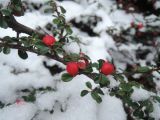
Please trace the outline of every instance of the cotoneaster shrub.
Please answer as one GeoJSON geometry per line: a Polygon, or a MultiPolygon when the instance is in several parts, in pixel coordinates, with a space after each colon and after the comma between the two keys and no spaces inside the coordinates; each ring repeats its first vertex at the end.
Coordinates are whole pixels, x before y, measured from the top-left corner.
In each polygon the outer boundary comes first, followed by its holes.
{"type": "MultiPolygon", "coordinates": [[[[131,80],[126,81],[125,79],[128,75],[137,73],[144,74],[150,74],[154,71],[159,71],[160,69],[158,66],[136,66],[134,69],[120,73],[116,71],[116,67],[112,61],[103,60],[101,59],[96,62],[92,62],[88,56],[81,52],[78,54],[73,53],[68,55],[63,48],[64,45],[70,41],[75,41],[80,39],[72,35],[72,30],[69,23],[66,22],[65,16],[66,10],[62,6],[58,6],[55,1],[49,1],[48,4],[52,7],[48,10],[52,11],[54,17],[53,24],[57,27],[52,31],[52,35],[45,34],[32,29],[17,22],[14,16],[23,16],[25,11],[21,0],[11,0],[7,8],[0,8],[0,27],[5,28],[3,29],[10,28],[17,32],[17,37],[13,37],[7,36],[3,38],[0,38],[0,52],[3,52],[5,54],[9,54],[11,49],[17,49],[19,57],[27,60],[28,56],[27,52],[31,52],[48,57],[51,59],[56,60],[66,65],[66,73],[62,74],[62,79],[64,82],[68,82],[72,80],[77,75],[83,74],[92,79],[97,86],[98,87],[93,87],[90,82],[86,82],[87,89],[82,91],[80,94],[82,97],[88,94],[90,94],[94,100],[98,103],[103,102],[101,97],[105,94],[103,91],[104,89],[108,89],[111,96],[115,96],[121,99],[125,110],[128,115],[128,119],[146,119],[151,120],[154,118],[149,114],[153,112],[153,102],[160,102],[160,98],[156,92],[148,99],[143,101],[134,101],[131,99],[131,95],[134,91],[134,87],[140,88],[147,89],[143,82],[131,80]],[[108,75],[113,76],[116,81],[119,81],[119,86],[112,88],[110,86],[110,81],[108,75]],[[29,35],[28,37],[24,36],[19,38],[19,33],[25,33],[29,35]],[[94,72],[93,69],[97,69],[97,72],[94,72]]],[[[29,102],[33,102],[36,98],[35,96],[36,90],[32,90],[34,91],[30,91],[30,94],[26,96],[22,96],[23,100],[29,102]]],[[[139,29],[143,28],[143,23],[138,23],[131,22],[131,28],[139,29]]],[[[47,91],[53,90],[48,87],[39,90],[42,91],[49,90],[47,91]]],[[[0,102],[0,106],[3,107],[8,106],[0,102]]],[[[18,105],[24,101],[16,100],[18,105]]]]}

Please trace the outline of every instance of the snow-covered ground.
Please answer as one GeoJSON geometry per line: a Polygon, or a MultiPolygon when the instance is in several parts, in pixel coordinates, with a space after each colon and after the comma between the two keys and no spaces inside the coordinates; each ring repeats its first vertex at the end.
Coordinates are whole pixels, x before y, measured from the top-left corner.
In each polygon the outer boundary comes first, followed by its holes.
{"type": "MultiPolygon", "coordinates": [[[[52,65],[56,64],[62,68],[66,67],[62,64],[57,62],[41,56],[38,56],[32,53],[29,54],[29,58],[25,60],[20,59],[17,54],[17,50],[12,50],[10,55],[5,55],[0,52],[0,101],[6,104],[10,103],[12,104],[0,109],[0,120],[126,120],[126,114],[123,107],[121,100],[115,97],[109,96],[107,90],[102,98],[103,102],[101,104],[97,104],[91,97],[89,94],[84,97],[80,97],[80,93],[85,87],[85,82],[90,81],[94,85],[93,81],[87,77],[83,75],[79,75],[74,78],[71,82],[65,83],[61,81],[61,73],[53,76],[50,74],[49,70],[44,67],[43,62],[46,61],[48,65],[52,65]],[[33,103],[28,102],[24,102],[21,97],[23,93],[20,91],[25,89],[29,89],[29,90],[48,87],[48,86],[54,89],[52,91],[42,92],[40,91],[36,93],[36,101],[33,103]],[[20,99],[20,103],[16,101],[20,99]]],[[[111,0],[99,0],[98,4],[97,2],[88,4],[82,0],[81,3],[71,2],[73,1],[64,1],[59,3],[67,10],[66,17],[68,21],[74,18],[78,21],[82,18],[81,16],[94,15],[98,16],[102,19],[97,25],[93,27],[93,31],[100,34],[97,36],[90,36],[81,31],[74,27],[73,28],[75,35],[79,36],[83,43],[86,43],[80,45],[82,51],[91,57],[92,61],[96,61],[99,59],[106,59],[111,60],[112,58],[116,59],[115,64],[117,68],[125,69],[126,65],[125,63],[134,63],[136,59],[133,53],[142,44],[135,44],[125,45],[117,47],[113,38],[105,31],[112,27],[117,29],[116,33],[120,32],[121,28],[126,29],[130,26],[130,24],[135,18],[131,15],[125,13],[124,11],[115,9],[115,3],[111,0]],[[122,61],[117,60],[123,60],[124,56],[120,55],[115,52],[118,50],[127,51],[129,57],[122,61]],[[104,5],[99,8],[99,4],[104,5]],[[112,8],[114,12],[110,12],[112,8]]],[[[43,7],[38,11],[29,11],[22,17],[16,18],[19,22],[32,28],[36,28],[38,26],[44,27],[46,23],[51,22],[52,20],[52,14],[43,14],[42,10],[44,9],[43,7]]],[[[135,91],[132,96],[134,100],[141,99],[145,99],[149,97],[149,93],[147,91],[140,89],[140,91],[135,91]],[[137,99],[137,95],[139,96],[137,99]]],[[[79,46],[75,43],[73,43],[64,47],[68,53],[73,51],[79,54],[79,46]]],[[[15,37],[16,33],[10,29],[4,29],[0,28],[0,37],[3,37],[7,35],[15,37]]],[[[28,0],[28,2],[34,2],[38,4],[45,2],[45,0],[28,0]]],[[[160,111],[157,107],[153,114],[156,116],[160,115],[160,111]]],[[[136,17],[143,22],[143,16],[137,13],[136,17]]],[[[112,85],[118,85],[113,79],[112,85]]],[[[0,2],[7,2],[5,1],[0,0],[0,2]]],[[[88,18],[84,18],[84,22],[86,19],[88,18]]],[[[160,116],[156,118],[160,119],[160,116]]]]}

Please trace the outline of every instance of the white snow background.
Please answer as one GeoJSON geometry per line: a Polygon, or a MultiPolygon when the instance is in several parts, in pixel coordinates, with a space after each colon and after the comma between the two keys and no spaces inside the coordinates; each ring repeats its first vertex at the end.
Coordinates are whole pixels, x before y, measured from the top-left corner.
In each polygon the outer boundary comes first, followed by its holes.
{"type": "MultiPolygon", "coordinates": [[[[94,85],[93,81],[89,78],[83,75],[79,75],[74,78],[71,82],[65,83],[60,80],[62,73],[52,76],[48,70],[43,66],[43,61],[46,61],[48,65],[52,65],[56,64],[64,68],[66,67],[62,64],[44,57],[29,53],[29,58],[25,60],[20,59],[17,54],[17,50],[12,50],[10,55],[5,55],[0,52],[0,101],[6,103],[12,103],[12,105],[7,106],[0,110],[0,120],[31,120],[34,116],[34,120],[126,120],[126,114],[123,107],[121,100],[115,97],[109,96],[107,91],[105,91],[105,95],[102,97],[103,101],[101,104],[97,104],[91,97],[90,94],[84,97],[80,97],[81,90],[85,89],[85,82],[90,81],[94,85]],[[36,101],[33,103],[29,103],[25,102],[22,104],[16,104],[16,100],[19,99],[20,95],[19,90],[30,88],[35,88],[46,87],[49,86],[55,89],[55,91],[45,92],[46,93],[41,92],[36,95],[36,101]],[[45,110],[54,110],[53,114],[51,114],[45,110]],[[13,74],[13,70],[20,72],[19,74],[13,74]],[[28,68],[29,72],[23,72],[28,68]],[[63,109],[63,112],[60,110],[63,109]]],[[[87,45],[81,45],[82,51],[91,57],[92,61],[96,61],[99,59],[106,59],[111,60],[112,58],[117,59],[115,62],[116,67],[123,69],[125,68],[125,62],[131,63],[134,62],[126,58],[123,62],[117,61],[125,57],[119,55],[114,52],[109,55],[109,50],[117,51],[118,50],[122,50],[127,51],[132,58],[136,61],[134,54],[135,50],[142,44],[135,45],[131,44],[127,46],[125,45],[118,47],[116,46],[115,42],[110,35],[105,32],[108,28],[113,27],[117,29],[116,33],[120,32],[121,28],[127,29],[135,18],[121,10],[115,9],[115,3],[111,0],[100,0],[94,3],[92,1],[89,3],[85,2],[85,0],[75,0],[78,2],[68,1],[58,2],[67,10],[66,16],[67,22],[73,18],[77,20],[81,19],[81,15],[85,16],[90,15],[96,15],[101,17],[103,19],[92,29],[101,35],[98,37],[91,37],[84,33],[73,27],[74,34],[80,37],[80,39],[87,45]],[[99,3],[106,6],[98,8],[99,3]],[[110,13],[111,9],[115,10],[114,12],[110,13]]],[[[43,14],[43,7],[38,11],[27,11],[23,17],[17,17],[16,19],[21,23],[32,28],[36,28],[37,26],[41,26],[43,28],[46,23],[51,22],[53,18],[51,14],[43,14]]],[[[142,89],[138,90],[136,87],[132,97],[134,101],[143,100],[149,98],[150,93],[142,89]]],[[[75,43],[67,45],[63,48],[68,52],[73,52],[79,53],[79,46],[75,43]]],[[[4,29],[0,28],[0,37],[9,36],[14,36],[17,34],[10,29],[4,29]]],[[[155,105],[156,107],[153,113],[153,116],[158,119],[160,119],[160,108],[155,105]]],[[[43,3],[47,0],[27,0],[28,3],[33,2],[37,4],[43,3]]],[[[111,86],[116,86],[118,83],[113,79],[111,79],[111,86]]],[[[143,16],[139,14],[135,16],[143,22],[143,16]]],[[[7,0],[0,0],[0,3],[7,4],[7,0]]]]}

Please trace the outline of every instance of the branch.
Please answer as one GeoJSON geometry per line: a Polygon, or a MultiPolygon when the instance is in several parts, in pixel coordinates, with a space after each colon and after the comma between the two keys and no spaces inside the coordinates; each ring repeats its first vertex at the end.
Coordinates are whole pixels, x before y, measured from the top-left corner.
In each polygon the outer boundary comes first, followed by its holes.
{"type": "MultiPolygon", "coordinates": [[[[40,55],[38,51],[30,47],[29,49],[29,47],[25,47],[20,45],[14,44],[4,43],[0,43],[0,47],[2,47],[6,46],[10,48],[24,51],[29,52],[36,53],[34,54],[40,55]]],[[[56,55],[52,55],[48,53],[43,55],[44,56],[45,56],[49,58],[53,59],[62,63],[65,64],[65,61],[64,63],[63,59],[56,55]]],[[[0,40],[1,40],[1,39],[0,38],[0,40]]]]}
{"type": "Polygon", "coordinates": [[[5,19],[8,25],[8,27],[12,28],[12,29],[18,33],[25,33],[29,35],[33,35],[33,33],[37,34],[41,39],[44,35],[44,34],[32,29],[33,28],[30,28],[26,26],[21,24],[22,23],[17,22],[14,16],[6,16],[5,19]]]}

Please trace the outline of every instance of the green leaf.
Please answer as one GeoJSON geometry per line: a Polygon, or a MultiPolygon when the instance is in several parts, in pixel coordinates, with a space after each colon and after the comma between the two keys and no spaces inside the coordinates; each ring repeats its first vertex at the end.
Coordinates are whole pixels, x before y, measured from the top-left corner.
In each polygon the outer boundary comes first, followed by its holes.
{"type": "Polygon", "coordinates": [[[22,9],[21,6],[17,5],[16,4],[14,8],[16,12],[21,12],[22,9]]]}
{"type": "Polygon", "coordinates": [[[129,91],[133,90],[132,85],[127,83],[123,83],[121,84],[120,85],[121,91],[127,92],[131,92],[129,91]]]}
{"type": "Polygon", "coordinates": [[[144,100],[146,101],[142,101],[142,105],[146,107],[146,109],[149,113],[153,112],[154,108],[152,102],[148,100],[144,100]]]}
{"type": "Polygon", "coordinates": [[[92,84],[90,82],[86,82],[86,86],[91,89],[92,89],[92,84]]]}
{"type": "Polygon", "coordinates": [[[38,43],[35,43],[35,45],[40,53],[41,54],[45,54],[49,52],[49,48],[47,46],[40,42],[36,42],[38,43]]]}
{"type": "Polygon", "coordinates": [[[23,99],[28,102],[34,102],[36,99],[36,95],[35,97],[36,91],[35,89],[29,93],[30,94],[26,96],[22,96],[23,99]]]}
{"type": "Polygon", "coordinates": [[[99,96],[97,92],[93,91],[92,90],[91,95],[94,100],[96,100],[97,103],[101,103],[102,101],[101,97],[99,96]]]}
{"type": "Polygon", "coordinates": [[[149,118],[147,119],[149,120],[154,120],[156,119],[151,117],[149,118]]]}
{"type": "Polygon", "coordinates": [[[10,52],[10,48],[8,47],[4,47],[3,50],[4,55],[5,54],[9,54],[10,52]]]}
{"type": "Polygon", "coordinates": [[[82,90],[84,91],[81,91],[81,95],[82,97],[88,94],[90,92],[86,90],[82,90]]]}
{"type": "Polygon", "coordinates": [[[102,74],[100,74],[100,84],[104,86],[108,86],[110,83],[109,79],[104,75],[102,74]]]}
{"type": "Polygon", "coordinates": [[[160,97],[158,96],[154,96],[154,100],[155,98],[160,104],[160,97]]]}
{"type": "Polygon", "coordinates": [[[103,95],[104,95],[103,90],[102,92],[101,88],[96,88],[95,91],[100,94],[103,95]]]}
{"type": "Polygon", "coordinates": [[[100,75],[98,75],[94,78],[94,82],[97,84],[99,84],[100,81],[99,78],[100,75]]]}
{"type": "Polygon", "coordinates": [[[61,78],[64,82],[68,82],[72,80],[74,78],[72,76],[67,73],[64,73],[61,78]]]}
{"type": "Polygon", "coordinates": [[[66,29],[67,34],[71,35],[73,32],[70,26],[67,26],[66,29]]]}
{"type": "Polygon", "coordinates": [[[7,43],[15,41],[15,39],[11,39],[11,38],[12,37],[6,36],[3,38],[7,43]]]}
{"type": "Polygon", "coordinates": [[[61,11],[63,14],[67,12],[66,11],[61,5],[60,7],[61,11]]]}
{"type": "Polygon", "coordinates": [[[3,15],[8,16],[10,16],[12,11],[10,10],[12,9],[2,9],[1,11],[3,15]]]}
{"type": "Polygon", "coordinates": [[[133,114],[135,116],[139,118],[143,118],[144,116],[144,114],[142,110],[138,109],[134,111],[133,114]]]}
{"type": "Polygon", "coordinates": [[[0,108],[2,108],[6,105],[5,104],[0,101],[0,108]]]}
{"type": "Polygon", "coordinates": [[[54,18],[56,19],[53,19],[53,23],[55,24],[59,24],[60,22],[60,20],[58,18],[54,18]]]}
{"type": "Polygon", "coordinates": [[[4,28],[5,30],[8,26],[7,23],[2,17],[0,20],[0,27],[4,28]]]}
{"type": "Polygon", "coordinates": [[[120,81],[121,82],[125,82],[124,77],[121,75],[115,74],[114,77],[115,79],[120,81]]]}
{"type": "Polygon", "coordinates": [[[69,54],[64,57],[64,61],[66,62],[73,61],[78,61],[80,59],[79,54],[73,53],[71,53],[69,54]]]}
{"type": "Polygon", "coordinates": [[[44,11],[44,13],[53,13],[53,9],[51,8],[46,8],[44,11]]]}
{"type": "Polygon", "coordinates": [[[0,51],[1,53],[3,49],[1,48],[3,47],[0,47],[0,51]]]}
{"type": "Polygon", "coordinates": [[[86,69],[83,70],[84,73],[89,73],[93,72],[92,66],[89,64],[86,69]]]}
{"type": "Polygon", "coordinates": [[[29,58],[28,57],[28,55],[26,51],[24,51],[18,50],[18,54],[20,58],[25,59],[29,58]]]}
{"type": "Polygon", "coordinates": [[[98,61],[99,65],[99,70],[101,68],[104,62],[104,60],[103,59],[99,59],[98,61]]]}
{"type": "Polygon", "coordinates": [[[136,70],[136,72],[141,73],[146,73],[151,71],[151,69],[149,67],[145,66],[141,67],[138,67],[136,70]]]}
{"type": "Polygon", "coordinates": [[[21,0],[11,0],[11,2],[13,2],[15,4],[20,4],[21,2],[21,0]]]}

